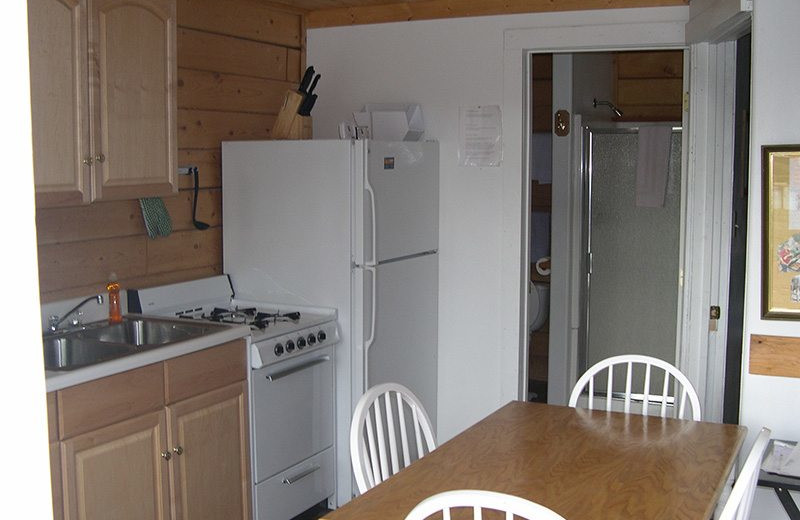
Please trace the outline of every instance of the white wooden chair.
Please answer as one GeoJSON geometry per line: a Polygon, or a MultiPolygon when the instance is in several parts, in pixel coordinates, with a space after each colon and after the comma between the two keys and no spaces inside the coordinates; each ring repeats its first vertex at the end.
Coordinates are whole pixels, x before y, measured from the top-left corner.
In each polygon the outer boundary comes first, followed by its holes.
{"type": "Polygon", "coordinates": [[[766,428],[762,428],[743,466],[721,513],[718,520],[745,520],[749,518],[756,486],[763,456],[768,444],[771,431],[766,428]]]}
{"type": "Polygon", "coordinates": [[[579,379],[574,387],[569,400],[569,406],[576,407],[584,391],[588,386],[588,408],[593,410],[595,399],[601,400],[604,396],[595,396],[595,377],[602,373],[606,372],[605,410],[612,411],[612,397],[614,367],[625,365],[624,413],[630,413],[632,400],[641,401],[641,415],[648,415],[652,406],[659,406],[660,417],[667,417],[669,403],[673,404],[672,415],[683,420],[686,410],[687,399],[691,407],[692,419],[701,421],[701,409],[697,393],[688,378],[670,363],[652,357],[640,355],[621,355],[608,358],[599,362],[587,370],[579,379]],[[643,386],[637,393],[632,387],[633,368],[643,364],[644,377],[643,386]],[[657,374],[663,374],[663,383],[651,389],[651,382],[657,374]]]}
{"type": "Polygon", "coordinates": [[[564,518],[546,507],[523,498],[511,495],[491,491],[466,489],[443,492],[432,496],[422,501],[407,515],[405,520],[422,520],[441,512],[444,520],[451,520],[451,509],[464,508],[473,508],[473,519],[479,520],[483,517],[482,510],[489,509],[504,512],[506,520],[511,520],[515,517],[519,517],[529,520],[564,520],[564,518]]]}
{"type": "Polygon", "coordinates": [[[364,493],[431,451],[436,447],[430,420],[420,401],[408,388],[396,383],[387,383],[375,386],[367,391],[357,403],[352,420],[350,434],[350,451],[354,474],[360,493],[364,493]],[[412,427],[414,436],[410,438],[409,431],[412,427]]]}

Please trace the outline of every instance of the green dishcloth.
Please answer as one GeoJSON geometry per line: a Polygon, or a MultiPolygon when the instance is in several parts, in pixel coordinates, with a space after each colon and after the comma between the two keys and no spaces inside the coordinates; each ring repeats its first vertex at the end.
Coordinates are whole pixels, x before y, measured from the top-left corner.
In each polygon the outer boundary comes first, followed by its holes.
{"type": "Polygon", "coordinates": [[[159,236],[168,236],[172,231],[172,224],[171,219],[163,200],[159,197],[140,198],[139,201],[144,222],[149,238],[153,239],[159,236]]]}

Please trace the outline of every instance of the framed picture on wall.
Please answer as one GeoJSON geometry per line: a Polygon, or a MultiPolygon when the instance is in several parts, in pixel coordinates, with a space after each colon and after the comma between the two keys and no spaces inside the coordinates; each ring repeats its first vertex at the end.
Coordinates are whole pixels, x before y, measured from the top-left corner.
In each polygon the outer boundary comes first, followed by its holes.
{"type": "Polygon", "coordinates": [[[762,146],[763,202],[762,259],[762,317],[766,319],[781,319],[800,320],[800,145],[762,146]]]}

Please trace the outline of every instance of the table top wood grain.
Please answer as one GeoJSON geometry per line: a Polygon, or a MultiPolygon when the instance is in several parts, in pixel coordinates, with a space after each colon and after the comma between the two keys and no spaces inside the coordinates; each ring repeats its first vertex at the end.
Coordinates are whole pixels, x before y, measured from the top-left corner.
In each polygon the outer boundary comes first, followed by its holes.
{"type": "Polygon", "coordinates": [[[707,520],[711,516],[745,436],[746,429],[740,426],[662,418],[521,402],[511,402],[381,484],[324,517],[328,520],[402,520],[415,505],[430,495],[452,489],[486,489],[521,496],[551,508],[568,520],[679,519],[707,520]]]}

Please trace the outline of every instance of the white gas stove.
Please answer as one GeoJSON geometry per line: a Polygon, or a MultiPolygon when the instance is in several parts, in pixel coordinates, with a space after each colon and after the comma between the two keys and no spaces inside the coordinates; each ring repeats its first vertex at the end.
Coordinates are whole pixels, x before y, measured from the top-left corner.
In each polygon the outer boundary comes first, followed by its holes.
{"type": "Polygon", "coordinates": [[[141,290],[128,290],[128,312],[249,325],[251,329],[249,386],[250,390],[253,502],[256,520],[288,520],[321,501],[333,497],[335,492],[334,411],[335,379],[334,368],[335,346],[341,342],[336,309],[282,304],[236,298],[230,277],[221,276],[141,290]]]}
{"type": "Polygon", "coordinates": [[[128,291],[128,312],[226,323],[250,325],[251,331],[251,368],[258,369],[339,342],[336,311],[328,308],[292,305],[235,298],[230,280],[226,275],[214,277],[158,287],[128,291]]]}

